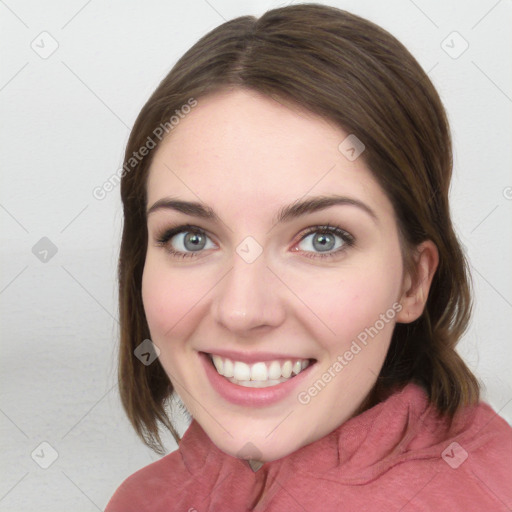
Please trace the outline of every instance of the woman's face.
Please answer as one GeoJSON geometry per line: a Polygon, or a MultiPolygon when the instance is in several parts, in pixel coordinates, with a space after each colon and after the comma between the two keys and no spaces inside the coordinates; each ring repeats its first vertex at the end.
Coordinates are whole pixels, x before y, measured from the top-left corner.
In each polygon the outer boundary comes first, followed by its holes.
{"type": "Polygon", "coordinates": [[[329,433],[354,414],[372,388],[383,363],[396,321],[400,319],[404,279],[397,225],[391,203],[357,153],[362,148],[353,144],[347,133],[315,115],[283,105],[257,93],[238,90],[202,98],[157,149],[148,180],[148,245],[142,285],[143,302],[153,342],[160,350],[159,360],[188,410],[218,447],[230,455],[266,461],[278,459],[329,433]]]}

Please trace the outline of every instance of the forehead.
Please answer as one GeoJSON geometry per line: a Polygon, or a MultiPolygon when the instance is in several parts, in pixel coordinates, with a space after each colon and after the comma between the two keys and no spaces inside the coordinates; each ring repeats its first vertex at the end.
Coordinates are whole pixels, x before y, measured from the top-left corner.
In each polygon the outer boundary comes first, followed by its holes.
{"type": "Polygon", "coordinates": [[[151,166],[147,184],[148,206],[167,194],[190,200],[199,200],[219,208],[238,208],[241,214],[254,208],[279,206],[310,195],[344,194],[364,199],[389,211],[391,207],[379,185],[361,158],[350,162],[337,148],[349,134],[334,124],[311,113],[250,91],[239,90],[220,93],[198,100],[198,105],[179,124],[160,145],[151,166]]]}

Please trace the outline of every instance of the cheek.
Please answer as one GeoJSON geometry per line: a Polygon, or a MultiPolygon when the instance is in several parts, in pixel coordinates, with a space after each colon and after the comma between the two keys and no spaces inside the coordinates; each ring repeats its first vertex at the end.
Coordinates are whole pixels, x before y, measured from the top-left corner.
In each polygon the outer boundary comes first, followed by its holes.
{"type": "Polygon", "coordinates": [[[334,274],[319,273],[316,280],[309,277],[298,283],[297,289],[303,290],[302,297],[314,315],[307,315],[311,318],[309,325],[317,340],[323,340],[322,344],[341,349],[340,345],[347,345],[359,335],[377,324],[380,337],[390,337],[394,324],[395,311],[393,307],[399,297],[402,272],[400,258],[396,263],[367,265],[347,268],[334,274]],[[384,324],[380,318],[387,313],[384,324]]]}
{"type": "Polygon", "coordinates": [[[163,264],[155,257],[148,255],[144,269],[142,280],[142,297],[146,316],[151,334],[154,342],[160,345],[164,338],[182,336],[186,335],[187,325],[200,308],[200,300],[205,292],[205,284],[203,280],[190,277],[187,273],[179,272],[174,272],[163,264]]]}

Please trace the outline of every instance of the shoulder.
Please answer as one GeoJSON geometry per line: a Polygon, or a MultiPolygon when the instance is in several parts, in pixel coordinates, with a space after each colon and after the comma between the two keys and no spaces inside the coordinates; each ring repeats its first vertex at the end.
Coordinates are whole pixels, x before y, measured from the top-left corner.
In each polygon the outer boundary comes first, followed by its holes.
{"type": "Polygon", "coordinates": [[[468,458],[472,455],[473,462],[481,464],[492,463],[497,472],[501,469],[512,470],[512,429],[504,419],[485,402],[481,402],[477,405],[463,410],[459,418],[454,424],[451,430],[451,437],[454,443],[458,443],[467,452],[468,458]]]}
{"type": "Polygon", "coordinates": [[[482,487],[490,493],[507,500],[509,506],[512,505],[512,493],[511,489],[512,475],[512,428],[503,418],[488,405],[482,402],[467,413],[471,419],[466,430],[454,437],[451,445],[447,446],[442,455],[445,462],[449,463],[452,453],[457,458],[456,451],[460,452],[461,466],[482,487]]]}
{"type": "MultiPolygon", "coordinates": [[[[386,481],[394,486],[395,492],[401,492],[401,498],[410,504],[412,510],[463,510],[467,512],[486,510],[512,510],[512,429],[502,417],[484,402],[464,407],[458,411],[452,421],[437,412],[434,406],[428,403],[425,391],[416,386],[410,386],[391,398],[389,406],[382,405],[383,417],[388,428],[383,433],[394,441],[389,445],[396,448],[377,466],[381,474],[381,485],[386,481]],[[403,405],[407,420],[402,423],[397,412],[403,405]],[[399,432],[398,438],[392,436],[394,431],[399,432]],[[398,445],[393,443],[400,438],[398,445]]],[[[376,419],[380,426],[379,431],[383,429],[382,421],[376,419]]]]}
{"type": "Polygon", "coordinates": [[[512,429],[502,417],[486,403],[482,402],[477,405],[463,409],[453,423],[448,435],[440,437],[437,444],[440,457],[432,481],[427,487],[430,501],[444,507],[452,499],[454,508],[468,511],[481,510],[483,504],[495,510],[509,510],[512,505],[512,429]]]}
{"type": "Polygon", "coordinates": [[[177,450],[144,467],[125,479],[115,492],[106,507],[105,512],[125,512],[147,510],[157,510],[159,501],[172,499],[171,494],[179,490],[183,480],[187,478],[188,471],[183,463],[181,453],[177,450]]]}

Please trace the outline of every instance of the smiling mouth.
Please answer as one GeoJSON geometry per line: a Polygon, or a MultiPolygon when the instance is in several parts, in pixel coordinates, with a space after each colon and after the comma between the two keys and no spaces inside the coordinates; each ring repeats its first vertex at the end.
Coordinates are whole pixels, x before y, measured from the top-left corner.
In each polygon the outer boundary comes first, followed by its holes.
{"type": "Polygon", "coordinates": [[[222,376],[232,383],[240,386],[254,388],[264,388],[278,385],[292,379],[317,360],[311,359],[294,359],[261,361],[250,364],[240,361],[236,361],[219,355],[211,354],[207,354],[211,362],[218,374],[222,376]]]}

